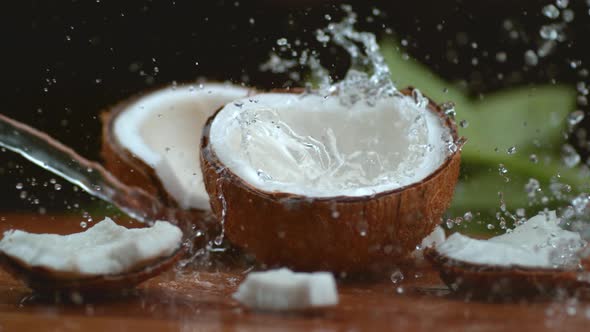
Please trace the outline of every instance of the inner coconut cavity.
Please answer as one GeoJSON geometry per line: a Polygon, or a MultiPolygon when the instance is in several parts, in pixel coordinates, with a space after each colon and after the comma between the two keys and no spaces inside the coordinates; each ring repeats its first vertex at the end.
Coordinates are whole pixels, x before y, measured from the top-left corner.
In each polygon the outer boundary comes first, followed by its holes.
{"type": "Polygon", "coordinates": [[[248,183],[268,191],[283,192],[315,197],[346,196],[363,196],[399,188],[422,180],[439,168],[450,153],[448,146],[452,139],[450,132],[438,114],[416,104],[412,98],[400,95],[380,99],[372,106],[360,102],[350,106],[343,105],[338,97],[326,97],[314,94],[300,95],[289,93],[267,93],[232,102],[224,107],[215,117],[210,130],[210,143],[214,152],[223,164],[248,183]]]}
{"type": "Polygon", "coordinates": [[[130,104],[114,121],[114,133],[118,143],[132,154],[154,169],[165,188],[179,204],[183,208],[209,209],[209,199],[204,186],[199,161],[199,151],[201,132],[205,122],[218,108],[231,101],[247,95],[247,89],[223,84],[201,84],[197,85],[169,87],[147,95],[130,104]]]}
{"type": "Polygon", "coordinates": [[[556,217],[556,213],[552,211],[547,213],[542,213],[534,217],[507,233],[485,240],[469,238],[458,233],[454,234],[441,244],[436,247],[437,252],[449,258],[465,263],[499,267],[515,267],[553,269],[567,269],[577,267],[580,262],[579,253],[586,244],[581,238],[579,233],[562,229],[559,225],[560,219],[556,217]]]}
{"type": "Polygon", "coordinates": [[[6,231],[0,243],[0,252],[12,258],[24,267],[44,268],[60,278],[68,278],[75,279],[94,276],[119,274],[139,269],[148,266],[174,254],[180,247],[182,242],[182,233],[179,228],[167,222],[157,221],[150,228],[128,229],[113,222],[109,217],[83,232],[68,235],[46,234],[34,234],[18,230],[6,231]]]}

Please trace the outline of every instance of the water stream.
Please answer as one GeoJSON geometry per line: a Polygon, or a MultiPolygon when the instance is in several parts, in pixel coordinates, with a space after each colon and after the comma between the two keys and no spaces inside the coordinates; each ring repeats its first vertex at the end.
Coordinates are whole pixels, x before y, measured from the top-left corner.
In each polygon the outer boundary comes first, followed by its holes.
{"type": "Polygon", "coordinates": [[[127,186],[121,182],[99,164],[85,159],[70,148],[58,142],[44,133],[0,114],[0,146],[19,154],[35,164],[61,177],[67,181],[81,188],[90,194],[116,206],[130,216],[142,222],[150,223],[158,219],[171,214],[167,213],[165,208],[158,200],[141,189],[127,186]]]}

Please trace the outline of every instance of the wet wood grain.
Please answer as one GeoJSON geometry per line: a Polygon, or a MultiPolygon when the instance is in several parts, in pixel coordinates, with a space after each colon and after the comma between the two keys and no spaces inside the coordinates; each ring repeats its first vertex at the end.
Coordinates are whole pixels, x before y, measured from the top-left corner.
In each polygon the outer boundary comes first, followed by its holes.
{"type": "MultiPolygon", "coordinates": [[[[246,274],[244,267],[227,266],[214,269],[188,268],[181,272],[170,271],[146,282],[136,289],[126,294],[97,298],[69,299],[65,296],[41,296],[34,294],[19,281],[0,270],[0,331],[207,331],[211,330],[274,331],[500,331],[587,331],[590,324],[590,302],[570,299],[548,299],[509,301],[491,303],[479,300],[470,300],[450,294],[443,285],[437,274],[429,268],[405,270],[403,282],[393,283],[388,276],[350,280],[338,280],[340,304],[333,308],[313,312],[281,314],[249,311],[241,306],[230,297],[246,274]]],[[[79,217],[15,215],[0,214],[0,232],[10,228],[19,228],[37,232],[69,233],[80,230],[79,217]]]]}

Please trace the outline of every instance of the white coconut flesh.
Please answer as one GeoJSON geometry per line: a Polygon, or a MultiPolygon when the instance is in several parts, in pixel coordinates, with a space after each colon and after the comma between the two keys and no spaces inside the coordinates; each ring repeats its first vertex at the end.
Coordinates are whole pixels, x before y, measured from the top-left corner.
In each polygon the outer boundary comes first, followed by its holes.
{"type": "Polygon", "coordinates": [[[0,252],[16,261],[24,267],[39,267],[47,269],[55,275],[67,279],[77,279],[95,276],[120,274],[146,267],[162,259],[170,256],[180,248],[182,241],[182,233],[179,228],[167,222],[157,221],[149,228],[128,229],[115,223],[110,218],[106,218],[84,232],[67,235],[47,234],[35,234],[17,230],[10,230],[4,233],[4,237],[0,241],[0,252]]]}
{"type": "Polygon", "coordinates": [[[179,204],[183,208],[192,208],[209,210],[209,200],[203,182],[199,159],[200,139],[203,126],[209,117],[224,104],[247,95],[248,89],[230,85],[218,84],[197,84],[190,86],[179,86],[166,88],[142,97],[130,105],[114,120],[114,134],[118,143],[132,154],[154,169],[165,188],[179,204]]]}
{"type": "Polygon", "coordinates": [[[282,269],[259,272],[253,272],[247,275],[246,279],[241,283],[236,293],[233,294],[234,299],[246,306],[254,309],[274,311],[307,309],[310,308],[331,306],[338,304],[338,294],[335,280],[332,274],[328,272],[319,272],[311,273],[293,272],[288,269],[282,269]]]}
{"type": "Polygon", "coordinates": [[[446,239],[446,234],[444,229],[440,226],[436,226],[434,230],[427,236],[421,241],[420,245],[417,249],[412,252],[412,257],[418,262],[422,262],[424,259],[423,253],[423,249],[430,247],[433,247],[444,242],[446,239]]]}
{"type": "Polygon", "coordinates": [[[586,245],[579,233],[562,229],[559,225],[560,221],[553,212],[543,213],[533,217],[510,232],[485,240],[470,238],[458,233],[451,235],[447,240],[436,246],[437,253],[464,263],[508,268],[513,267],[555,269],[566,269],[576,267],[579,262],[579,252],[586,245]]]}
{"type": "Polygon", "coordinates": [[[441,226],[437,226],[431,233],[422,240],[420,245],[420,249],[422,249],[433,246],[443,243],[446,239],[446,234],[444,230],[441,226]]]}
{"type": "Polygon", "coordinates": [[[324,97],[316,95],[300,95],[288,93],[266,93],[226,104],[212,122],[210,130],[210,146],[222,164],[248,183],[258,188],[273,192],[283,192],[316,197],[345,196],[363,196],[399,188],[422,180],[439,168],[451,152],[448,146],[453,144],[450,132],[439,115],[423,107],[418,107],[411,97],[397,96],[379,100],[373,107],[361,102],[351,106],[344,106],[337,97],[324,97]]]}

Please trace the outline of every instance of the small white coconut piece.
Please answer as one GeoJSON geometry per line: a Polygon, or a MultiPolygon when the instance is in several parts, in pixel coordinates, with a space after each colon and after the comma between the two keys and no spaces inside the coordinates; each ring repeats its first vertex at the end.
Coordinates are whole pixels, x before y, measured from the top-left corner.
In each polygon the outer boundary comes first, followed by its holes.
{"type": "Polygon", "coordinates": [[[442,244],[446,239],[446,234],[444,230],[441,226],[437,226],[430,234],[423,239],[421,243],[419,248],[412,252],[412,256],[417,264],[421,264],[424,260],[423,249],[435,246],[438,244],[442,244]]]}
{"type": "Polygon", "coordinates": [[[446,239],[446,234],[444,230],[441,226],[437,226],[428,236],[423,239],[420,246],[422,249],[425,248],[433,246],[437,244],[439,244],[443,243],[446,239]]]}
{"type": "Polygon", "coordinates": [[[275,311],[298,310],[320,307],[332,306],[338,304],[338,294],[335,280],[332,274],[328,272],[302,273],[297,273],[285,268],[281,269],[250,273],[240,285],[236,293],[233,294],[233,298],[249,308],[258,310],[275,311]]]}
{"type": "Polygon", "coordinates": [[[209,199],[203,183],[199,159],[199,146],[202,129],[206,121],[218,108],[231,101],[246,96],[249,89],[227,84],[206,83],[202,84],[175,86],[165,88],[148,94],[137,99],[128,105],[119,113],[113,124],[113,133],[117,143],[154,170],[165,189],[183,209],[193,208],[203,210],[209,210],[209,199]]]}
{"type": "Polygon", "coordinates": [[[25,268],[43,268],[62,279],[78,279],[96,276],[121,274],[142,268],[172,255],[180,248],[182,241],[182,233],[179,228],[165,221],[157,221],[149,228],[130,229],[117,225],[109,217],[83,232],[68,235],[46,234],[35,234],[17,230],[6,231],[0,243],[0,252],[11,258],[25,268]]]}
{"type": "Polygon", "coordinates": [[[436,246],[436,251],[441,255],[459,262],[488,266],[509,268],[514,267],[552,269],[562,269],[577,265],[579,261],[578,252],[586,245],[579,233],[562,229],[559,225],[560,221],[553,210],[547,213],[540,213],[514,229],[502,235],[485,240],[470,238],[458,233],[453,234],[445,241],[436,246]]]}

